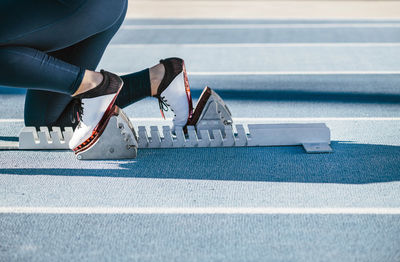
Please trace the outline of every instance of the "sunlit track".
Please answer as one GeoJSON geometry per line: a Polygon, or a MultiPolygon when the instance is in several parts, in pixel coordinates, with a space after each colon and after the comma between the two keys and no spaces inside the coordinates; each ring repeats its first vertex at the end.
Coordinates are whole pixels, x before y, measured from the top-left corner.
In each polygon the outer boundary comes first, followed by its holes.
{"type": "Polygon", "coordinates": [[[247,215],[263,214],[267,215],[282,214],[309,215],[400,215],[400,208],[317,208],[282,208],[260,207],[253,207],[249,208],[243,207],[200,207],[196,208],[184,207],[142,207],[124,207],[120,208],[114,207],[21,207],[15,206],[17,207],[0,207],[0,214],[108,214],[112,215],[119,214],[176,214],[180,215],[187,214],[221,214],[234,215],[238,214],[247,215]]]}
{"type": "Polygon", "coordinates": [[[186,47],[196,47],[211,48],[215,47],[234,48],[245,48],[268,47],[400,47],[400,43],[397,42],[387,43],[330,43],[325,43],[204,43],[200,44],[192,43],[176,43],[170,44],[166,43],[156,44],[152,43],[140,44],[110,44],[108,48],[116,48],[120,49],[129,48],[164,48],[173,46],[186,47]]]}
{"type": "Polygon", "coordinates": [[[250,75],[317,75],[315,76],[322,75],[400,75],[400,71],[275,71],[277,72],[271,71],[266,71],[242,72],[244,71],[238,72],[219,72],[208,72],[188,72],[188,75],[192,75],[207,76],[239,75],[243,76],[250,75]]]}
{"type": "Polygon", "coordinates": [[[315,24],[309,23],[302,24],[300,23],[293,24],[181,24],[167,25],[169,24],[161,25],[125,25],[121,26],[121,30],[185,30],[189,29],[192,30],[227,29],[270,29],[305,29],[309,28],[312,29],[347,28],[400,28],[400,23],[313,23],[315,24]]]}

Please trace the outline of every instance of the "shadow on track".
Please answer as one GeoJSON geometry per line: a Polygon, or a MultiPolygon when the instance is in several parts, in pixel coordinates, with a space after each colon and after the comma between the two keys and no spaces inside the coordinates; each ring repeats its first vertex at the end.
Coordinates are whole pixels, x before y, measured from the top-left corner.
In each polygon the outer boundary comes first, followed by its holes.
{"type": "MultiPolygon", "coordinates": [[[[216,89],[217,93],[227,101],[236,99],[240,100],[263,101],[281,101],[304,102],[336,103],[350,103],[354,104],[361,103],[386,104],[400,104],[400,95],[392,94],[381,94],[377,93],[373,94],[342,92],[303,91],[287,90],[220,90],[216,89]]],[[[192,91],[194,97],[199,97],[201,93],[197,91],[192,91]]]]}
{"type": "Polygon", "coordinates": [[[2,140],[3,141],[9,141],[18,142],[19,140],[19,138],[18,137],[10,136],[0,136],[0,144],[2,140]]]}
{"type": "Polygon", "coordinates": [[[391,74],[383,75],[375,74],[358,75],[354,74],[348,75],[317,75],[224,75],[210,76],[194,75],[190,77],[193,98],[199,97],[204,86],[207,85],[214,89],[224,100],[273,101],[312,102],[335,103],[349,103],[400,104],[400,93],[398,87],[400,84],[400,76],[391,74]]]}
{"type": "Polygon", "coordinates": [[[374,145],[335,141],[332,145],[335,153],[329,154],[305,154],[301,147],[220,148],[155,149],[140,149],[138,158],[133,161],[121,161],[118,169],[95,169],[97,160],[86,162],[94,169],[52,168],[7,168],[1,169],[1,174],[30,175],[88,176],[101,177],[112,177],[174,179],[228,180],[241,181],[284,182],[358,184],[400,181],[400,146],[374,145]]]}
{"type": "Polygon", "coordinates": [[[18,94],[25,95],[27,90],[28,89],[23,88],[19,88],[7,87],[0,86],[0,95],[14,94],[18,94]]]}

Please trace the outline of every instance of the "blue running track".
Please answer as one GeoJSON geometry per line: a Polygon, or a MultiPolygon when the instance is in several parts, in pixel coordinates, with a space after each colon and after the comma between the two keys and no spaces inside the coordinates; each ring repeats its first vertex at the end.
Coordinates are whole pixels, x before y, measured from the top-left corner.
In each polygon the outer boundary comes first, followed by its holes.
{"type": "MultiPolygon", "coordinates": [[[[155,64],[162,58],[177,56],[185,58],[194,99],[198,98],[205,84],[215,89],[231,109],[234,119],[246,123],[301,123],[324,122],[331,128],[333,153],[308,155],[299,147],[156,149],[140,150],[137,159],[129,161],[78,161],[69,151],[0,151],[0,261],[394,261],[400,261],[400,20],[370,20],[178,20],[126,20],[106,51],[99,68],[121,73],[137,71],[155,64]]],[[[24,90],[2,87],[0,91],[0,141],[17,141],[18,132],[23,126],[24,90]]],[[[164,125],[170,123],[161,119],[156,100],[149,97],[124,110],[135,125],[150,124],[164,125]]]]}

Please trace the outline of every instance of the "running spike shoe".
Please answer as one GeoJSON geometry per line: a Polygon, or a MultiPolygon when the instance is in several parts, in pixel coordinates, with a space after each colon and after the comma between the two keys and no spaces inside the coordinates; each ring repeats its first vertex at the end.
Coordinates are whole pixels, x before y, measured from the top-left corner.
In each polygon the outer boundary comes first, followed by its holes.
{"type": "Polygon", "coordinates": [[[77,153],[85,149],[90,146],[90,144],[100,136],[106,124],[108,118],[113,112],[113,107],[116,99],[123,86],[123,82],[120,77],[112,73],[102,70],[100,71],[103,76],[103,81],[96,87],[84,93],[75,96],[75,98],[81,99],[82,111],[79,124],[74,131],[74,133],[69,143],[69,148],[77,153]]]}
{"type": "Polygon", "coordinates": [[[165,73],[163,78],[159,86],[155,97],[158,98],[160,110],[163,117],[165,118],[164,111],[168,111],[168,107],[174,112],[173,125],[173,131],[177,126],[184,128],[193,114],[193,109],[191,93],[186,70],[184,60],[175,57],[162,60],[159,62],[164,65],[165,73]]]}

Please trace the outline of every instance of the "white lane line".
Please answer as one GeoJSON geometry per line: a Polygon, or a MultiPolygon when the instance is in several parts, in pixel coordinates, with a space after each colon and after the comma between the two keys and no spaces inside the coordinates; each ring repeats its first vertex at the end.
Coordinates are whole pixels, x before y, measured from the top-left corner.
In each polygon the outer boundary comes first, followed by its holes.
{"type": "Polygon", "coordinates": [[[272,118],[233,118],[234,121],[242,122],[253,121],[258,121],[262,122],[267,121],[400,121],[400,117],[309,117],[289,118],[285,117],[279,118],[274,118],[270,117],[272,118]]]}
{"type": "Polygon", "coordinates": [[[11,123],[18,122],[22,122],[25,120],[23,119],[0,119],[0,123],[11,123]]]}
{"type": "MultiPolygon", "coordinates": [[[[226,72],[218,71],[211,71],[209,72],[186,72],[192,76],[222,76],[226,75],[228,76],[237,75],[241,76],[252,75],[393,75],[400,74],[400,71],[260,71],[234,72],[230,71],[226,72]]],[[[117,72],[118,75],[123,75],[130,74],[133,72],[117,72]]]]}
{"type": "MultiPolygon", "coordinates": [[[[237,118],[233,117],[233,122],[256,122],[279,121],[400,121],[400,117],[297,117],[299,118],[293,117],[285,117],[275,118],[271,117],[269,118],[237,118]]],[[[133,122],[159,122],[172,121],[172,118],[166,118],[165,120],[161,118],[128,118],[133,122]]]]}
{"type": "MultiPolygon", "coordinates": [[[[269,118],[233,118],[234,123],[237,122],[257,122],[278,121],[336,121],[400,121],[400,117],[279,117],[275,118],[271,117],[269,118]]],[[[172,121],[172,118],[166,118],[166,121],[160,117],[156,117],[158,118],[152,117],[146,118],[128,118],[133,122],[161,122],[172,121]]],[[[4,123],[23,122],[23,119],[0,119],[0,123],[4,123]]]]}
{"type": "Polygon", "coordinates": [[[250,215],[255,214],[309,214],[313,215],[324,214],[335,214],[339,215],[352,214],[368,215],[372,214],[385,215],[400,215],[400,208],[350,208],[292,208],[258,207],[252,207],[248,208],[244,207],[201,207],[197,208],[163,207],[91,207],[0,207],[0,213],[25,214],[246,214],[250,215]]]}
{"type": "Polygon", "coordinates": [[[367,75],[372,74],[383,75],[396,74],[400,74],[400,71],[275,71],[250,71],[248,72],[188,72],[189,75],[198,75],[202,76],[209,75],[367,75]]]}
{"type": "Polygon", "coordinates": [[[168,24],[160,25],[162,24],[154,25],[122,25],[120,29],[127,30],[184,30],[188,29],[192,30],[205,29],[276,29],[304,29],[311,28],[309,29],[320,28],[324,29],[327,28],[400,28],[400,23],[328,23],[330,24],[322,23],[306,23],[288,24],[283,23],[279,24],[168,24]]]}
{"type": "Polygon", "coordinates": [[[210,47],[229,48],[229,47],[236,48],[247,47],[251,48],[255,48],[260,47],[260,48],[291,47],[399,47],[400,43],[396,42],[384,43],[360,43],[351,42],[347,43],[185,43],[181,44],[177,43],[168,43],[156,44],[152,43],[142,44],[110,44],[109,47],[112,48],[152,48],[175,47],[206,47],[206,48],[210,47]]]}

